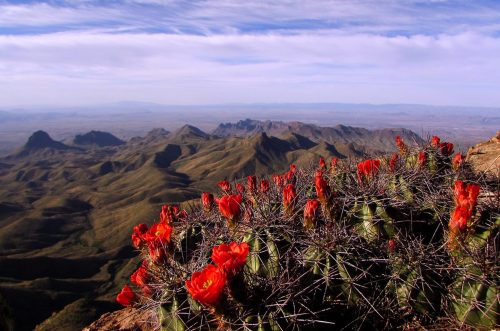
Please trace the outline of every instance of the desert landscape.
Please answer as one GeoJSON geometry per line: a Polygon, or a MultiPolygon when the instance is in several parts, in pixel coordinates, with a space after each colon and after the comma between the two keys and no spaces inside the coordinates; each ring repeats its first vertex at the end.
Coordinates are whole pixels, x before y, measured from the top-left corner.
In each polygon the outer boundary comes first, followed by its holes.
{"type": "Polygon", "coordinates": [[[238,331],[331,330],[492,330],[500,328],[499,263],[500,219],[500,2],[449,0],[356,0],[245,0],[0,0],[0,331],[154,331],[227,330],[238,331]]]}

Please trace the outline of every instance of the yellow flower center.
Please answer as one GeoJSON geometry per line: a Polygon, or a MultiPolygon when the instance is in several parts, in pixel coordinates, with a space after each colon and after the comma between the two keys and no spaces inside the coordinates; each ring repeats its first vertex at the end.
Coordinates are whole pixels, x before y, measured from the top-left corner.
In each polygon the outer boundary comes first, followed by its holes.
{"type": "Polygon", "coordinates": [[[203,288],[205,289],[211,286],[213,282],[212,280],[208,280],[203,283],[203,288]]]}

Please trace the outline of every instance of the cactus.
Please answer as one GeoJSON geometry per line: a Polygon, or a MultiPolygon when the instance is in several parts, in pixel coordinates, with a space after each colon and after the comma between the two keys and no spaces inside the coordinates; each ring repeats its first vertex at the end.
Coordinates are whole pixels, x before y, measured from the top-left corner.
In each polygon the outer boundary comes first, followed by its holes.
{"type": "Polygon", "coordinates": [[[158,232],[152,233],[143,227],[134,230],[134,243],[139,249],[147,270],[146,279],[135,277],[134,281],[143,294],[121,302],[157,310],[159,329],[173,331],[201,329],[235,330],[342,329],[452,328],[466,325],[478,328],[493,328],[498,326],[498,228],[500,224],[497,202],[491,199],[476,204],[453,195],[453,184],[457,178],[475,182],[481,180],[481,190],[499,193],[494,180],[488,181],[467,170],[466,163],[457,170],[452,170],[450,157],[438,148],[427,146],[424,151],[410,148],[399,139],[400,154],[397,166],[370,160],[357,167],[348,162],[335,163],[335,169],[329,171],[323,161],[319,168],[299,169],[293,166],[287,174],[273,176],[273,186],[258,190],[254,176],[246,191],[252,194],[231,196],[229,182],[219,193],[218,205],[213,203],[213,196],[204,193],[203,205],[194,205],[184,213],[173,207],[163,208],[170,215],[158,232]],[[468,205],[467,225],[452,222],[454,209],[468,205]],[[321,202],[321,208],[304,215],[304,205],[312,200],[321,202]],[[428,162],[421,161],[423,153],[428,162]]]}

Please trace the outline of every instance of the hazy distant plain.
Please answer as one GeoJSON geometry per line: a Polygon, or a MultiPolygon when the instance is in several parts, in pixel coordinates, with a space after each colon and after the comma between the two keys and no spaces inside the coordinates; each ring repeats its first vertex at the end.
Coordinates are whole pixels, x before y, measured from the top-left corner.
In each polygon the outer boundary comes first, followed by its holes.
{"type": "Polygon", "coordinates": [[[54,139],[69,141],[77,134],[93,130],[109,131],[125,141],[135,136],[142,136],[151,129],[160,127],[169,130],[174,130],[185,124],[190,124],[208,132],[214,129],[219,123],[236,121],[248,118],[262,120],[298,121],[325,126],[341,124],[372,129],[401,127],[410,129],[424,137],[430,134],[436,134],[447,140],[452,141],[461,149],[492,137],[500,128],[500,108],[405,105],[335,104],[331,103],[317,104],[274,104],[174,106],[137,102],[123,102],[114,104],[90,107],[79,107],[51,108],[47,107],[10,109],[0,109],[0,154],[7,154],[22,146],[31,133],[40,129],[47,131],[54,139]]]}

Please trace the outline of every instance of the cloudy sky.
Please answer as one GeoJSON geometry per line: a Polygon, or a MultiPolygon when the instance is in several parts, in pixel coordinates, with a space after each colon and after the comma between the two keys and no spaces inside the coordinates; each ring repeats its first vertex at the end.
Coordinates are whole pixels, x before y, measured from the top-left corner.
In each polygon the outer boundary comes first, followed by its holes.
{"type": "Polygon", "coordinates": [[[178,0],[102,0],[0,1],[0,107],[23,105],[80,105],[108,103],[128,100],[175,104],[267,103],[284,102],[411,103],[445,105],[500,106],[500,1],[494,0],[285,0],[281,1],[257,0],[182,1],[178,0]]]}

